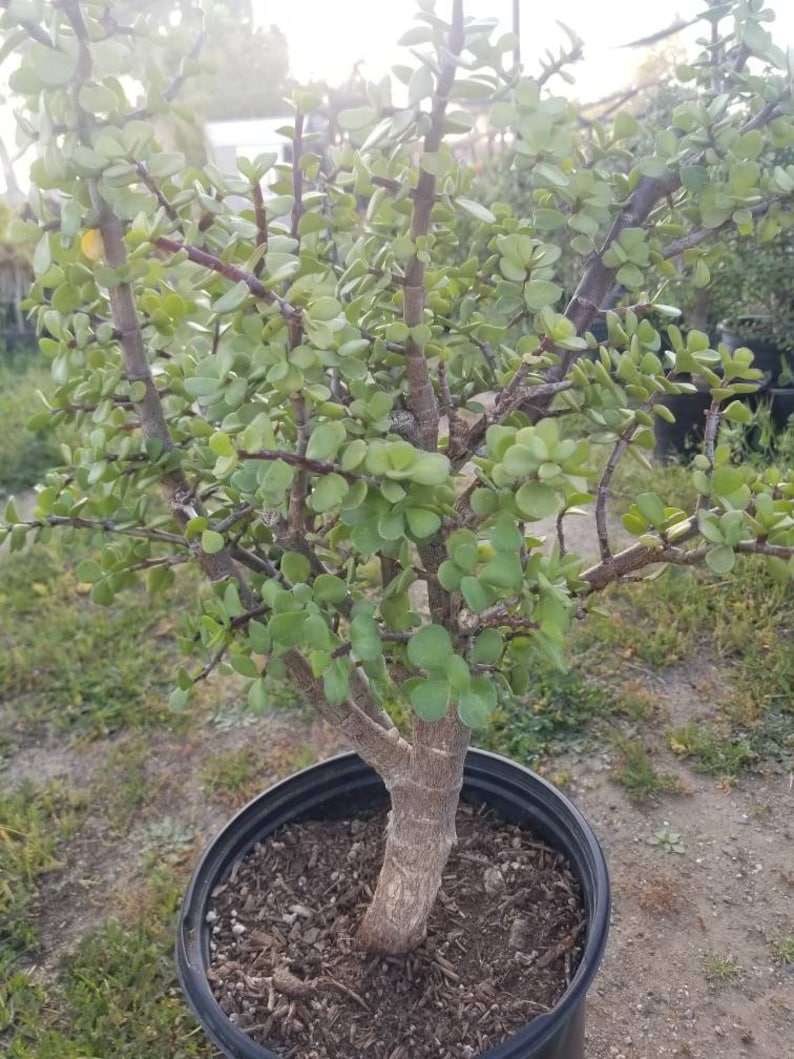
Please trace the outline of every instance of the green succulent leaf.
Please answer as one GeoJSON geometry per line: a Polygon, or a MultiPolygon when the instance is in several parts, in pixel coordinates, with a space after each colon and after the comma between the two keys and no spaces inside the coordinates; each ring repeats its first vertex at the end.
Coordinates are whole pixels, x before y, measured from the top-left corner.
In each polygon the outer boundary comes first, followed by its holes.
{"type": "Polygon", "coordinates": [[[447,680],[429,680],[418,683],[410,692],[410,700],[413,708],[419,717],[426,721],[437,721],[446,715],[451,697],[451,686],[447,680]]]}
{"type": "Polygon", "coordinates": [[[454,655],[453,644],[449,633],[444,627],[434,624],[424,626],[408,640],[407,651],[408,659],[414,667],[431,671],[443,668],[447,660],[454,655]]]}

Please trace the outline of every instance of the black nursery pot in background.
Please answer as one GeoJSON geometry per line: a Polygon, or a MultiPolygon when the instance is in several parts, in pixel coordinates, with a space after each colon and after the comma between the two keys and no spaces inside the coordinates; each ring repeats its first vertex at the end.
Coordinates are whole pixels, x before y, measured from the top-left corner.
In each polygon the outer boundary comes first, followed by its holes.
{"type": "Polygon", "coordinates": [[[769,404],[772,422],[777,431],[785,430],[794,414],[794,388],[779,388],[775,387],[765,391],[764,398],[769,404]]]}
{"type": "MultiPolygon", "coordinates": [[[[282,826],[302,820],[340,818],[387,805],[387,794],[379,776],[355,754],[349,753],[302,771],[263,793],[238,813],[212,842],[195,871],[184,900],[178,925],[176,952],[178,973],[188,1003],[210,1040],[230,1059],[282,1059],[253,1041],[227,1018],[212,994],[207,977],[210,935],[206,920],[212,892],[239,859],[282,826]]],[[[584,1001],[602,959],[607,939],[610,902],[608,874],[602,851],[589,825],[572,803],[547,782],[524,767],[485,751],[469,750],[466,761],[461,799],[471,804],[488,806],[507,822],[527,826],[567,857],[580,884],[588,923],[582,960],[568,989],[553,1010],[538,1017],[509,1040],[483,1054],[479,1059],[584,1059],[584,1001]]]]}
{"type": "Polygon", "coordinates": [[[654,426],[655,432],[655,455],[660,458],[675,458],[689,454],[698,449],[702,443],[705,432],[706,413],[711,403],[711,395],[708,389],[699,389],[693,393],[670,394],[663,397],[660,402],[672,412],[676,422],[670,423],[660,417],[656,417],[654,426]]]}
{"type": "Polygon", "coordinates": [[[720,324],[719,338],[726,346],[730,352],[734,352],[737,348],[744,347],[751,349],[754,355],[754,365],[765,374],[765,380],[761,388],[776,385],[784,367],[791,367],[791,355],[788,351],[782,350],[771,334],[771,322],[763,317],[747,315],[738,318],[735,328],[720,324]]]}

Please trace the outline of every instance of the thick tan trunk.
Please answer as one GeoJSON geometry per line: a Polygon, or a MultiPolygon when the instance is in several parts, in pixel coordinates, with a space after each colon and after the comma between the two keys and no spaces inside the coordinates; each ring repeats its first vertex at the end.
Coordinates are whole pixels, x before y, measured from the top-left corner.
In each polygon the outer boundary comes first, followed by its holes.
{"type": "Polygon", "coordinates": [[[469,731],[454,716],[430,726],[420,722],[414,728],[415,743],[408,762],[389,785],[391,804],[383,863],[374,895],[357,934],[360,944],[370,951],[392,954],[405,953],[415,948],[425,937],[428,919],[440,888],[443,870],[456,839],[455,821],[469,731]]]}

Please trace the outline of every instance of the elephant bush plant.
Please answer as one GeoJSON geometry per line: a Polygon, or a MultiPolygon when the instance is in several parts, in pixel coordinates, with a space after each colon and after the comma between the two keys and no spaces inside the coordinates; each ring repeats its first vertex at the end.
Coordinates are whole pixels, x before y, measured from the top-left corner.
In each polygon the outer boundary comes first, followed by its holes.
{"type": "Polygon", "coordinates": [[[512,64],[512,39],[465,15],[462,0],[420,1],[416,25],[403,38],[414,59],[369,90],[368,104],[332,115],[308,92],[294,92],[286,162],[271,154],[240,160],[235,173],[196,167],[158,145],[158,129],[200,59],[199,13],[186,5],[172,33],[105,0],[10,1],[3,10],[4,57],[18,60],[10,83],[20,100],[20,142],[36,147],[29,218],[14,225],[15,239],[34,242],[32,309],[58,387],[40,421],[74,420],[81,438],[46,479],[29,522],[7,508],[3,533],[15,548],[62,525],[92,533],[97,556],[79,567],[99,605],[144,577],[150,593],[169,587],[183,562],[200,566],[213,589],[195,604],[192,632],[205,664],[181,672],[172,705],[183,708],[194,682],[220,665],[249,678],[251,707],[265,706],[270,679],[285,680],[383,776],[392,804],[381,878],[358,932],[363,947],[397,954],[420,942],[450,849],[464,757],[472,730],[487,724],[500,688],[521,695],[539,653],[561,661],[568,630],[608,585],[641,578],[663,564],[706,564],[726,575],[742,553],[760,554],[785,578],[794,552],[794,485],[787,470],[736,467],[716,437],[720,420],[744,420],[757,377],[749,350],[714,349],[703,332],[682,333],[661,294],[668,278],[704,287],[719,240],[772,238],[794,218],[794,168],[774,161],[794,137],[790,58],[772,43],[760,0],[727,0],[703,10],[701,51],[678,74],[691,91],[666,127],[641,131],[629,113],[594,122],[549,89],[567,54],[527,79],[512,64]],[[698,503],[684,511],[651,492],[639,493],[623,517],[633,543],[616,549],[605,517],[613,473],[626,453],[645,464],[665,395],[691,389],[693,375],[711,389],[704,448],[691,465],[698,503]],[[520,212],[474,199],[464,146],[487,114],[525,191],[520,212]],[[595,512],[594,561],[586,563],[566,547],[567,521],[590,504],[595,512]],[[590,330],[617,284],[629,293],[607,317],[608,340],[598,346],[590,330]],[[564,305],[559,274],[578,275],[574,296],[564,305]],[[538,522],[552,519],[552,533],[535,535],[538,522]]]}

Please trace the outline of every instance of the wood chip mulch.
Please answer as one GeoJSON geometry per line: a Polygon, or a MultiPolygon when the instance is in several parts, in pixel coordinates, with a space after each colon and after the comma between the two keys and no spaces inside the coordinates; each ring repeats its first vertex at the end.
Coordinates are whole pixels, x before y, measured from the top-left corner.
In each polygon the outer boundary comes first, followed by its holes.
{"type": "Polygon", "coordinates": [[[398,958],[373,956],[357,949],[354,934],[375,884],[380,863],[385,814],[362,819],[294,824],[254,849],[215,890],[208,920],[212,925],[210,983],[223,1011],[247,1034],[285,1059],[473,1059],[503,1041],[556,1003],[575,974],[585,936],[585,924],[579,887],[565,859],[529,832],[462,804],[458,816],[458,843],[449,860],[425,942],[410,955],[398,958]]]}

